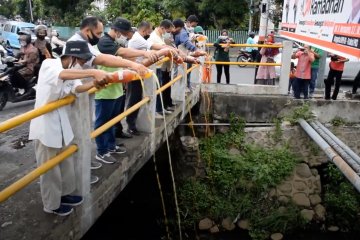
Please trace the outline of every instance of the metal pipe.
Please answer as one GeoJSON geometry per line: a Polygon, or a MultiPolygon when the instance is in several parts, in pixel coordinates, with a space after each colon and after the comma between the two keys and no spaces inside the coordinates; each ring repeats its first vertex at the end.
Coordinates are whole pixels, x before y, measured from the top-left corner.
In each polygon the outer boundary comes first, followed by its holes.
{"type": "Polygon", "coordinates": [[[331,132],[331,131],[318,121],[315,121],[315,125],[316,123],[324,132],[342,148],[343,148],[344,151],[351,156],[353,160],[355,160],[359,165],[360,163],[360,157],[354,152],[343,142],[331,132]]]}
{"type": "Polygon", "coordinates": [[[299,119],[298,121],[304,130],[318,145],[325,153],[329,158],[331,162],[333,162],[358,191],[360,192],[360,178],[348,164],[329,146],[323,138],[321,138],[319,134],[303,119],[299,119]]]}
{"type": "Polygon", "coordinates": [[[39,166],[35,169],[23,177],[4,189],[0,192],[0,203],[3,202],[20,190],[27,186],[33,181],[42,175],[56,166],[79,149],[76,145],[70,145],[59,154],[45,162],[45,163],[39,166]]]}
{"type": "Polygon", "coordinates": [[[334,141],[317,125],[313,122],[308,123],[313,127],[313,128],[329,145],[346,161],[354,170],[358,175],[360,172],[360,165],[356,162],[334,141]]]}

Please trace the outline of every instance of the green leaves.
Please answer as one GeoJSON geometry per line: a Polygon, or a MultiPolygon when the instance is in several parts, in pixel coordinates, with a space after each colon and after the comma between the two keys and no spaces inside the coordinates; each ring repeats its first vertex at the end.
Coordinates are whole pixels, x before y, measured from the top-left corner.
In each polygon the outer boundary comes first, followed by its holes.
{"type": "Polygon", "coordinates": [[[217,134],[210,138],[203,139],[200,143],[200,151],[202,160],[206,163],[207,178],[199,180],[189,180],[182,184],[179,190],[180,207],[184,213],[184,220],[191,226],[202,218],[209,217],[215,221],[219,221],[228,216],[234,218],[239,214],[242,219],[249,219],[251,224],[250,235],[255,239],[266,239],[271,232],[284,232],[305,224],[301,219],[298,208],[289,203],[286,207],[286,212],[279,211],[280,203],[266,196],[269,191],[290,175],[298,161],[294,154],[287,147],[265,148],[245,143],[245,121],[232,115],[230,120],[231,124],[230,130],[224,134],[217,134]]]}

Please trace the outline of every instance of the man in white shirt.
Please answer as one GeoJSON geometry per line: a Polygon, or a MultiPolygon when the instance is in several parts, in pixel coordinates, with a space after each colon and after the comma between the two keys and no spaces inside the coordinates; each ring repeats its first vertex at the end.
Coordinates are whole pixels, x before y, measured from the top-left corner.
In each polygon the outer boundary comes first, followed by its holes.
{"type": "MultiPolygon", "coordinates": [[[[171,21],[166,19],[161,22],[159,27],[156,27],[154,31],[150,34],[150,37],[146,40],[151,44],[155,44],[166,45],[165,43],[164,36],[167,34],[171,34],[174,30],[174,26],[171,21]]],[[[158,78],[159,82],[159,85],[162,86],[170,81],[166,77],[166,82],[164,82],[161,69],[162,69],[162,65],[158,65],[157,67],[156,65],[156,74],[158,78]]],[[[158,118],[162,118],[162,114],[163,112],[160,94],[157,96],[156,103],[156,117],[158,118]]],[[[163,96],[164,102],[164,112],[168,114],[172,112],[173,109],[170,109],[168,105],[165,104],[165,100],[163,96]]]]}
{"type": "MultiPolygon", "coordinates": [[[[48,103],[59,99],[71,94],[85,92],[94,86],[104,86],[107,76],[106,72],[94,69],[90,70],[74,69],[83,67],[86,61],[93,58],[85,41],[69,41],[66,46],[66,51],[60,59],[46,59],[42,64],[39,74],[36,98],[35,109],[48,103]],[[94,79],[93,81],[83,85],[79,79],[88,77],[94,79]]],[[[30,124],[29,140],[34,140],[37,164],[42,165],[50,159],[54,157],[65,148],[73,141],[74,137],[68,114],[69,108],[67,105],[58,109],[33,119],[30,124]]],[[[69,157],[49,171],[40,177],[40,184],[41,194],[45,212],[65,216],[69,214],[73,211],[72,207],[81,204],[84,199],[80,196],[72,195],[76,189],[76,182],[74,162],[73,158],[69,157]]]]}
{"type": "MultiPolygon", "coordinates": [[[[149,22],[143,21],[138,25],[138,31],[134,33],[132,37],[128,43],[128,48],[131,48],[139,50],[157,50],[164,49],[169,47],[163,44],[155,43],[145,40],[149,38],[152,31],[152,27],[149,22]]],[[[142,100],[142,87],[140,81],[133,81],[128,84],[128,93],[127,91],[128,103],[127,108],[131,107],[137,103],[142,100]]],[[[127,116],[126,120],[128,125],[128,133],[134,135],[140,135],[136,127],[136,121],[138,113],[138,110],[127,116]]],[[[135,62],[142,62],[144,58],[142,57],[138,57],[135,62]]]]}

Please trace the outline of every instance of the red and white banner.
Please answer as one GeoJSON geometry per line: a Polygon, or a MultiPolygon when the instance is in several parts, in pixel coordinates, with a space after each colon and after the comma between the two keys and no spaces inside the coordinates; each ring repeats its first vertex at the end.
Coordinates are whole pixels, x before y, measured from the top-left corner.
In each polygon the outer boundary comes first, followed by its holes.
{"type": "Polygon", "coordinates": [[[290,39],[308,44],[345,57],[360,60],[360,0],[284,0],[283,13],[280,34],[290,39]]]}

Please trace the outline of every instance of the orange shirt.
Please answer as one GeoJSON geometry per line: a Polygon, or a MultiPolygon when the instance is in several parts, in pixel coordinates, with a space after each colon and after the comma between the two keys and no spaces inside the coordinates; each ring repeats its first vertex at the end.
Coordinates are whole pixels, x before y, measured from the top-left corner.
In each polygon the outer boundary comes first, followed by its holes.
{"type": "MultiPolygon", "coordinates": [[[[341,71],[345,70],[344,69],[345,62],[343,62],[331,61],[329,65],[332,70],[341,71]]],[[[346,58],[339,56],[338,55],[338,60],[346,60],[346,58]]]]}
{"type": "Polygon", "coordinates": [[[296,77],[301,79],[310,80],[311,78],[311,64],[314,60],[315,58],[313,53],[309,51],[308,55],[301,51],[298,51],[295,55],[298,60],[298,62],[296,72],[296,77]]]}

